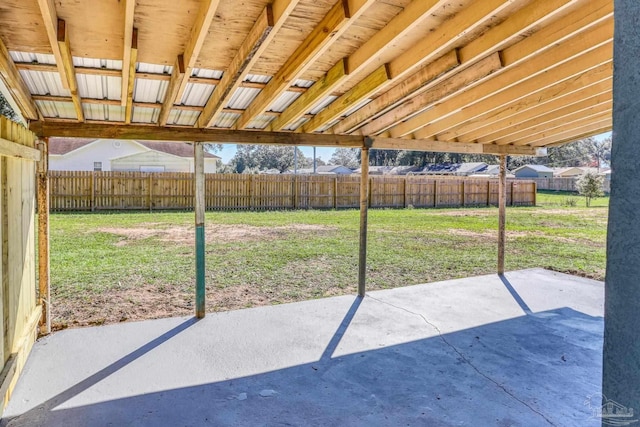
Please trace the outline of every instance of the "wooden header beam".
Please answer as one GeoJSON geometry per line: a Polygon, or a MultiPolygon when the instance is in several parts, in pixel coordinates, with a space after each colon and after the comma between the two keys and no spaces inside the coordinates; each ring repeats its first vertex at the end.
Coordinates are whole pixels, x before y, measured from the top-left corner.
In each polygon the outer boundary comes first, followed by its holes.
{"type": "MultiPolygon", "coordinates": [[[[132,62],[135,75],[135,68],[136,58],[132,58],[133,39],[134,27],[134,16],[136,0],[125,0],[125,16],[123,44],[124,45],[121,78],[121,105],[126,107],[128,102],[127,97],[132,80],[130,79],[131,67],[132,62]]],[[[137,56],[137,51],[135,53],[137,56]]]]}

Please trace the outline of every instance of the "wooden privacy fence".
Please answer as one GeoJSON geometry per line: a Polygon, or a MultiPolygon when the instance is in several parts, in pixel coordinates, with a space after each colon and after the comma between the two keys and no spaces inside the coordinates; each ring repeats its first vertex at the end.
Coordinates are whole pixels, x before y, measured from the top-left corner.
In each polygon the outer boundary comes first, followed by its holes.
{"type": "MultiPolygon", "coordinates": [[[[577,192],[576,178],[570,178],[556,177],[554,178],[526,178],[527,181],[533,181],[536,183],[538,190],[547,190],[560,191],[577,192]]],[[[610,180],[604,180],[603,185],[603,190],[606,194],[610,192],[610,180]]]]}
{"type": "MultiPolygon", "coordinates": [[[[109,210],[139,209],[152,210],[175,209],[192,209],[194,194],[193,173],[96,172],[50,171],[50,205],[52,211],[109,210]]],[[[290,175],[206,174],[206,209],[211,210],[250,210],[359,208],[360,176],[290,175]]],[[[498,205],[498,181],[494,179],[482,179],[409,176],[405,177],[370,177],[370,207],[449,207],[498,205]]],[[[524,206],[535,205],[536,195],[536,184],[531,181],[511,181],[507,183],[507,205],[524,206]]]]}

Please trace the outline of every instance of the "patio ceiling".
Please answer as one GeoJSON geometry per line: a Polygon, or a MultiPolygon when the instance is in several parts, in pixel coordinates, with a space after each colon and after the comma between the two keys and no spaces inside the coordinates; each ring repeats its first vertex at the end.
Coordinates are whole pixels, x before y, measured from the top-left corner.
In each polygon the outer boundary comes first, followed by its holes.
{"type": "Polygon", "coordinates": [[[510,154],[540,154],[539,149],[611,130],[613,10],[612,0],[339,0],[179,0],[111,0],[103,2],[71,0],[4,0],[0,6],[0,78],[14,102],[35,132],[42,136],[114,137],[302,144],[510,154]]]}

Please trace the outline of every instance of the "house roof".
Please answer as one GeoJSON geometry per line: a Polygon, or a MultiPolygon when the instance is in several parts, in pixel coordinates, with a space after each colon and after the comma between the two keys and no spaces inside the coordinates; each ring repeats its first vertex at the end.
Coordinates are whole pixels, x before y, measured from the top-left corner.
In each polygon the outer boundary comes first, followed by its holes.
{"type": "MultiPolygon", "coordinates": [[[[186,143],[147,141],[140,141],[136,140],[136,142],[151,150],[158,151],[180,157],[193,157],[193,147],[186,143]]],[[[87,146],[91,143],[99,140],[92,139],[72,138],[49,138],[49,154],[54,155],[64,155],[83,147],[87,146]]],[[[205,151],[204,158],[221,158],[205,151]]]]}
{"type": "Polygon", "coordinates": [[[555,145],[611,130],[613,0],[583,0],[552,2],[525,0],[484,1],[368,0],[261,0],[98,2],[90,0],[3,0],[0,17],[0,38],[5,66],[0,79],[34,131],[43,136],[134,138],[231,143],[295,143],[303,140],[312,145],[362,147],[369,136],[371,148],[510,154],[534,154],[535,148],[555,145]],[[587,101],[595,107],[579,109],[587,101]]]}
{"type": "Polygon", "coordinates": [[[535,165],[527,164],[529,165],[524,165],[514,170],[514,172],[521,170],[526,168],[531,169],[537,172],[554,172],[554,170],[546,166],[542,165],[535,165]]]}
{"type": "Polygon", "coordinates": [[[425,166],[419,173],[440,173],[444,174],[449,173],[463,174],[480,172],[486,169],[488,165],[483,162],[471,162],[467,163],[446,163],[430,164],[425,166]]]}

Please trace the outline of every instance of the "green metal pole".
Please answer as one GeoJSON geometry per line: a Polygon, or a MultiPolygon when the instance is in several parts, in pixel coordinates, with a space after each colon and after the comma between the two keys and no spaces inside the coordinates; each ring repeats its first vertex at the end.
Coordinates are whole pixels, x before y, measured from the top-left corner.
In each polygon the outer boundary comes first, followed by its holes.
{"type": "Polygon", "coordinates": [[[195,314],[197,318],[203,318],[205,315],[205,232],[204,228],[205,194],[204,155],[202,143],[194,143],[194,163],[195,185],[195,225],[196,237],[195,241],[196,263],[196,293],[195,314]]]}

